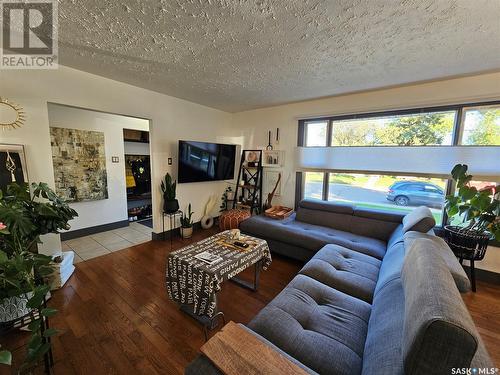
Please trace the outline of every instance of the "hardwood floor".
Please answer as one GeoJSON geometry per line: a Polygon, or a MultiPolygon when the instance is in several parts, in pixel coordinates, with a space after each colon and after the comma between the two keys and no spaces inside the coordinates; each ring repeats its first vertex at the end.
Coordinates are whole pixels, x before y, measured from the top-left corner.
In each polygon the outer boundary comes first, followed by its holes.
{"type": "MultiPolygon", "coordinates": [[[[168,299],[165,286],[165,265],[170,246],[168,242],[149,242],[76,264],[76,271],[64,288],[54,293],[49,305],[60,310],[50,323],[61,331],[54,339],[55,374],[181,374],[186,366],[197,354],[204,341],[202,329],[198,323],[178,309],[176,305],[168,299]]],[[[267,271],[262,272],[259,292],[253,292],[230,282],[226,282],[218,296],[219,305],[228,320],[247,323],[291,280],[301,267],[301,263],[273,255],[273,263],[267,271]]],[[[500,287],[479,282],[477,293],[465,295],[464,299],[496,364],[500,364],[500,287]]],[[[191,240],[176,239],[172,248],[176,249],[215,233],[214,229],[207,231],[198,230],[191,240]]],[[[2,338],[2,347],[19,348],[20,335],[2,338]]],[[[21,356],[25,348],[14,351],[15,357],[21,356]]],[[[10,373],[5,366],[1,366],[0,374],[10,373]]],[[[251,271],[244,275],[251,279],[251,271]]]]}

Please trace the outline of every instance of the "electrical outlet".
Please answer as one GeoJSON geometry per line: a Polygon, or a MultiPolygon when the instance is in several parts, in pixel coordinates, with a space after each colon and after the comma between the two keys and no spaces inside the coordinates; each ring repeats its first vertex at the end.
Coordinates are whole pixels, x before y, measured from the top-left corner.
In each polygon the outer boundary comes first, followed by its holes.
{"type": "Polygon", "coordinates": [[[119,163],[119,157],[117,156],[112,156],[112,163],[119,163]]]}
{"type": "Polygon", "coordinates": [[[172,165],[172,158],[168,158],[167,161],[168,161],[168,165],[172,165]]]}

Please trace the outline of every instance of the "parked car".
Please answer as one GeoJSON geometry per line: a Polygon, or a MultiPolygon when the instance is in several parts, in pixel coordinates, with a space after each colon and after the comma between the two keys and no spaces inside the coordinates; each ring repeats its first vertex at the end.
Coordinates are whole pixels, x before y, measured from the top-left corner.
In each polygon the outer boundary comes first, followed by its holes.
{"type": "Polygon", "coordinates": [[[386,197],[388,201],[392,201],[396,204],[401,206],[416,205],[421,205],[441,207],[444,201],[445,196],[444,191],[440,187],[430,183],[415,181],[399,181],[390,186],[389,190],[386,197]]]}

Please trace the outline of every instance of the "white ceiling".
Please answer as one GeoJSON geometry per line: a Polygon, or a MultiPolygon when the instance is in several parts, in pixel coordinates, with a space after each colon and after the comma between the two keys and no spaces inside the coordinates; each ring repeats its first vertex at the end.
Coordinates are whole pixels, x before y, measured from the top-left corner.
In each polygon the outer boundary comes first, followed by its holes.
{"type": "Polygon", "coordinates": [[[60,63],[71,67],[231,112],[301,100],[444,77],[500,69],[500,2],[496,0],[289,0],[190,0],[114,1],[92,0],[59,0],[59,35],[60,63]]]}

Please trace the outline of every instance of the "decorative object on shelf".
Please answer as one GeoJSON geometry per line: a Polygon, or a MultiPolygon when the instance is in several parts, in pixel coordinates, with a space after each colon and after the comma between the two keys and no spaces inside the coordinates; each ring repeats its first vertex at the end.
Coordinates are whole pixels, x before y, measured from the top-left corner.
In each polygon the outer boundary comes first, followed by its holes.
{"type": "Polygon", "coordinates": [[[266,146],[266,150],[273,150],[273,145],[272,147],[271,138],[272,134],[270,130],[268,132],[268,145],[266,146]]]}
{"type": "Polygon", "coordinates": [[[210,196],[205,208],[203,217],[201,219],[200,224],[203,229],[208,229],[212,227],[214,223],[214,219],[212,215],[211,214],[214,209],[215,206],[217,201],[216,197],[212,196],[210,196]]]}
{"type": "Polygon", "coordinates": [[[179,210],[179,204],[176,198],[176,188],[177,182],[172,180],[172,176],[167,172],[164,179],[161,183],[161,188],[163,195],[164,200],[164,204],[163,208],[164,212],[168,214],[173,213],[179,210]]]}
{"type": "Polygon", "coordinates": [[[0,190],[6,191],[8,185],[14,182],[22,184],[28,181],[26,163],[24,151],[24,146],[22,145],[0,144],[0,190]]]}
{"type": "MultiPolygon", "coordinates": [[[[0,192],[0,303],[0,310],[14,312],[15,305],[21,309],[20,313],[26,312],[25,308],[30,308],[31,322],[28,326],[31,332],[31,337],[28,344],[28,352],[21,367],[21,371],[38,363],[50,350],[50,337],[58,332],[53,329],[48,329],[48,317],[53,316],[57,311],[51,308],[47,308],[45,302],[46,296],[50,289],[47,279],[53,272],[52,257],[37,253],[36,244],[40,242],[40,236],[46,234],[70,229],[68,222],[78,215],[68,204],[54,193],[45,183],[31,184],[32,196],[27,184],[19,185],[15,183],[8,186],[5,194],[0,192]],[[13,304],[11,296],[19,296],[18,302],[13,304]],[[23,299],[28,299],[24,305],[23,299]]],[[[10,364],[11,358],[11,353],[3,348],[0,352],[0,363],[10,364]]],[[[0,328],[4,325],[0,323],[0,328]]]]}
{"type": "Polygon", "coordinates": [[[105,148],[105,138],[103,132],[92,131],[73,129],[50,127],[50,132],[55,183],[57,194],[67,201],[71,202],[103,200],[108,198],[106,163],[105,148]]]}
{"type": "Polygon", "coordinates": [[[247,165],[250,167],[256,167],[259,161],[259,155],[256,153],[258,152],[250,151],[246,154],[246,159],[247,165]]]}
{"type": "Polygon", "coordinates": [[[25,119],[26,119],[25,114],[22,107],[4,98],[0,97],[0,113],[4,113],[3,114],[2,118],[7,118],[6,122],[0,121],[0,126],[3,130],[8,129],[12,129],[19,128],[24,125],[25,119]],[[12,112],[10,116],[9,116],[8,112],[12,112]]]}
{"type": "Polygon", "coordinates": [[[222,231],[227,230],[234,229],[238,229],[241,222],[251,217],[250,210],[241,208],[231,209],[232,210],[225,211],[220,215],[219,220],[219,227],[222,231]]]}
{"type": "Polygon", "coordinates": [[[475,279],[475,261],[479,261],[484,258],[488,244],[491,239],[500,240],[500,185],[478,189],[471,184],[473,177],[467,173],[468,165],[456,164],[452,171],[451,175],[456,184],[457,191],[456,195],[447,195],[445,207],[449,218],[456,221],[461,221],[460,225],[445,225],[445,240],[462,263],[464,259],[470,261],[470,275],[473,291],[476,292],[475,279]]]}
{"type": "Polygon", "coordinates": [[[272,206],[272,207],[265,210],[265,216],[275,219],[280,220],[282,220],[290,216],[294,211],[293,209],[288,207],[282,206],[272,206]]]}
{"type": "Polygon", "coordinates": [[[280,183],[281,179],[281,173],[278,173],[278,177],[274,187],[270,194],[269,192],[268,195],[268,196],[266,201],[264,205],[264,210],[268,210],[267,209],[272,207],[272,201],[278,187],[280,183]]]}
{"type": "Polygon", "coordinates": [[[192,216],[194,212],[191,211],[191,202],[188,206],[187,212],[182,214],[182,216],[180,220],[181,222],[181,229],[180,227],[181,234],[184,239],[187,239],[192,237],[193,229],[193,225],[192,216]]]}
{"type": "Polygon", "coordinates": [[[284,151],[278,150],[264,150],[263,153],[263,167],[272,167],[276,168],[278,167],[282,167],[284,151]]]}

